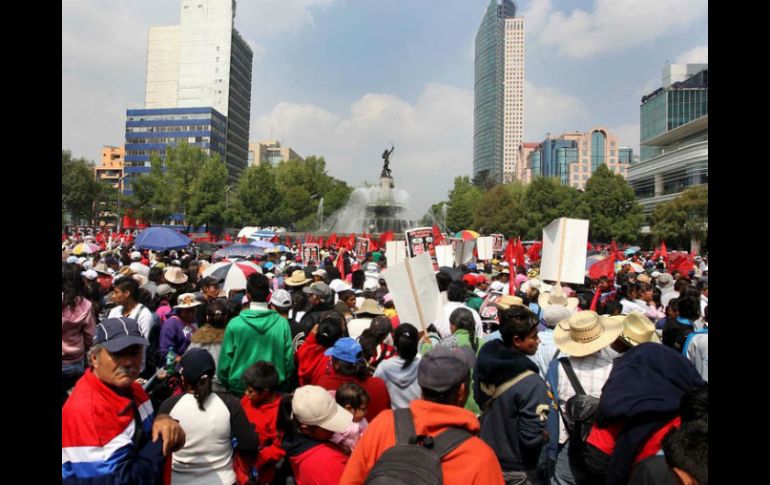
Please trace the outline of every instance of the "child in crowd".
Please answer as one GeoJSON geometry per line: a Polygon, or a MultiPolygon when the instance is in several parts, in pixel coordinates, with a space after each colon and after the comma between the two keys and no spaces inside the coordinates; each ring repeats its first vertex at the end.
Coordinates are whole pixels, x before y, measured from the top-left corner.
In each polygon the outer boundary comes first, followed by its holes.
{"type": "MultiPolygon", "coordinates": [[[[236,470],[239,483],[244,483],[249,478],[253,477],[252,468],[256,469],[256,482],[263,484],[273,483],[276,476],[276,464],[285,456],[285,452],[280,446],[280,438],[276,429],[276,422],[280,405],[281,396],[277,391],[279,377],[274,365],[270,362],[258,361],[246,370],[242,375],[242,379],[247,388],[241,400],[241,405],[248,420],[254,427],[259,436],[259,453],[256,461],[249,461],[248,457],[238,456],[236,470]]],[[[283,483],[276,479],[274,483],[283,483]]]]}
{"type": "MultiPolygon", "coordinates": [[[[365,418],[369,397],[367,393],[362,387],[355,383],[351,382],[346,382],[341,385],[334,396],[337,403],[353,415],[353,421],[347,429],[341,433],[335,433],[329,441],[336,444],[347,454],[351,454],[362,435],[368,424],[365,418]]],[[[335,392],[330,390],[330,394],[335,392]]]]}

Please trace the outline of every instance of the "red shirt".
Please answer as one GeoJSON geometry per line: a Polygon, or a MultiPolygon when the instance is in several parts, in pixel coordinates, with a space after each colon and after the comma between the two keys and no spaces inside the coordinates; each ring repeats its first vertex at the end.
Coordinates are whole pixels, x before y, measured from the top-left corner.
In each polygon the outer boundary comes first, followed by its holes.
{"type": "MultiPolygon", "coordinates": [[[[586,442],[594,446],[608,455],[613,454],[617,436],[623,428],[623,423],[616,423],[611,425],[606,428],[600,428],[594,423],[586,442]]],[[[661,448],[661,443],[663,438],[671,428],[679,427],[681,423],[680,417],[677,416],[652,434],[645,441],[637,453],[634,463],[635,464],[648,457],[655,455],[661,448]]]]}
{"type": "MultiPolygon", "coordinates": [[[[255,406],[249,397],[244,395],[241,400],[241,405],[249,422],[253,424],[259,436],[259,455],[255,465],[258,471],[260,483],[270,483],[274,477],[276,463],[285,455],[285,451],[280,447],[281,442],[276,427],[276,422],[282,396],[278,395],[276,399],[271,402],[255,406]]],[[[251,466],[242,459],[236,461],[236,470],[240,484],[242,477],[241,472],[245,473],[247,478],[251,466]]]]}
{"type": "Polygon", "coordinates": [[[338,390],[341,385],[346,382],[355,382],[365,389],[370,399],[367,408],[367,412],[365,417],[369,423],[382,411],[391,408],[391,403],[388,391],[384,381],[376,377],[369,377],[363,381],[359,380],[356,376],[345,376],[337,374],[323,376],[316,384],[328,390],[338,390]]]}
{"type": "Polygon", "coordinates": [[[326,348],[319,344],[316,339],[316,335],[311,332],[306,338],[303,344],[297,350],[296,355],[299,383],[299,387],[310,384],[317,385],[320,378],[327,374],[327,370],[331,368],[331,357],[324,355],[326,348]]]}

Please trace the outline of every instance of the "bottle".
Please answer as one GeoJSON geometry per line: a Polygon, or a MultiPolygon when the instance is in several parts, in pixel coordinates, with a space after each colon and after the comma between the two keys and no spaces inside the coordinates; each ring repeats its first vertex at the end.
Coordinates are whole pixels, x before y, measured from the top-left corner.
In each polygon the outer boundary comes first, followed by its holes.
{"type": "Polygon", "coordinates": [[[166,355],[166,363],[165,367],[167,372],[173,375],[175,367],[176,354],[173,349],[173,347],[169,346],[168,351],[166,355]]]}

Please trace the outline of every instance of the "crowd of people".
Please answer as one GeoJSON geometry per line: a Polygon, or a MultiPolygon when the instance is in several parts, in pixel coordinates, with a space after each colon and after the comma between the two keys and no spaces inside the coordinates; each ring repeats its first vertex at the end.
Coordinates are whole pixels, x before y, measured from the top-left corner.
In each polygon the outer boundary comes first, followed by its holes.
{"type": "Polygon", "coordinates": [[[498,260],[436,271],[444,316],[423,329],[418,322],[402,321],[384,276],[388,269],[384,253],[376,251],[362,255],[321,247],[320,261],[304,265],[294,252],[270,252],[251,258],[245,288],[232,288],[205,270],[217,261],[193,247],[155,252],[126,246],[85,255],[69,254],[76,241],[65,241],[62,250],[62,483],[266,484],[329,485],[423,483],[468,484],[708,484],[708,259],[700,256],[689,273],[666,269],[666,262],[640,250],[613,275],[572,285],[541,280],[536,260],[515,269],[498,260]]]}

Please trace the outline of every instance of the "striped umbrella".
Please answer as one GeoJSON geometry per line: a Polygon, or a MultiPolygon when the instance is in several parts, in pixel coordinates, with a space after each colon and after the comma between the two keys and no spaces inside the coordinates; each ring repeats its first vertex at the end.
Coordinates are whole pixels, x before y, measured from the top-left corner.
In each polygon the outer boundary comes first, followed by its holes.
{"type": "Polygon", "coordinates": [[[247,261],[229,262],[216,263],[208,267],[203,273],[203,277],[211,276],[223,280],[223,291],[228,292],[232,289],[245,289],[247,280],[250,275],[256,272],[261,273],[262,269],[252,262],[247,261]]]}
{"type": "Polygon", "coordinates": [[[477,239],[480,235],[478,232],[470,230],[464,230],[457,232],[455,235],[456,238],[462,238],[464,241],[473,240],[477,239]]]}
{"type": "Polygon", "coordinates": [[[265,252],[265,249],[248,244],[235,244],[216,251],[213,255],[214,259],[222,258],[243,257],[250,257],[255,255],[259,256],[263,256],[265,252]]]}
{"type": "Polygon", "coordinates": [[[92,243],[81,243],[73,247],[72,254],[77,255],[88,254],[92,254],[100,251],[100,246],[92,243]]]}

